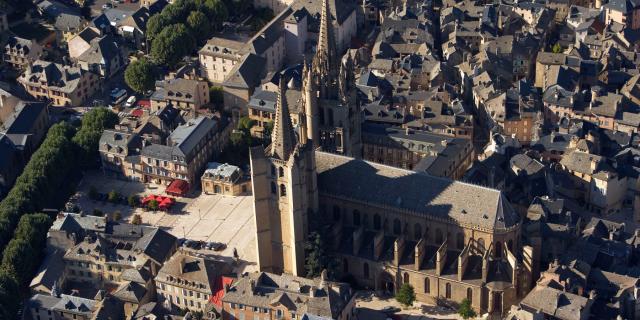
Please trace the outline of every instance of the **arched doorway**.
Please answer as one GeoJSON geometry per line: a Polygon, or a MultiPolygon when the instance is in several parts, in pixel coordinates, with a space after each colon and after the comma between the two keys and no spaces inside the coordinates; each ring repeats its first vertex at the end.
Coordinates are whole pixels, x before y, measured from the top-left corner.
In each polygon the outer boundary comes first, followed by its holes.
{"type": "Polygon", "coordinates": [[[380,276],[379,285],[379,289],[381,290],[386,294],[392,295],[395,294],[395,282],[393,276],[392,276],[387,272],[383,272],[380,276]]]}

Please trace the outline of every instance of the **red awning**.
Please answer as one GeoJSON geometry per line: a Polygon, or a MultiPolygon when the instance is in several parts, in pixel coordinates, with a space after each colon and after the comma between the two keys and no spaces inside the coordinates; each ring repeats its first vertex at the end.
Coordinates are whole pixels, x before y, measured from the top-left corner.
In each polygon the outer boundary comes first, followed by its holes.
{"type": "Polygon", "coordinates": [[[144,113],[145,112],[141,109],[134,109],[136,110],[132,110],[130,113],[131,116],[140,117],[142,117],[144,113]]]}
{"type": "Polygon", "coordinates": [[[167,188],[165,192],[168,194],[176,196],[182,196],[186,194],[189,190],[189,183],[183,180],[173,180],[169,186],[167,188]]]}
{"type": "Polygon", "coordinates": [[[144,108],[149,109],[151,105],[150,100],[144,99],[145,100],[140,100],[137,102],[137,106],[140,107],[144,108]]]}
{"type": "Polygon", "coordinates": [[[219,276],[214,281],[214,288],[213,290],[214,294],[210,297],[209,301],[219,308],[223,307],[222,306],[222,299],[225,293],[224,287],[228,285],[230,286],[233,282],[233,278],[224,276],[219,276]]]}
{"type": "Polygon", "coordinates": [[[152,200],[156,200],[157,201],[156,197],[153,195],[148,195],[148,196],[142,199],[141,203],[144,205],[148,202],[152,200]]]}

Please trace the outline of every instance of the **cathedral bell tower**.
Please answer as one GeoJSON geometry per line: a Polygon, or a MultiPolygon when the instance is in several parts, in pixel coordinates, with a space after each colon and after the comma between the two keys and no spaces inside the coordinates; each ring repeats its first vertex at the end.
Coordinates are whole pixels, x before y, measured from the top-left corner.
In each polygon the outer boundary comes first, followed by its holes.
{"type": "Polygon", "coordinates": [[[305,111],[307,115],[307,135],[317,149],[319,147],[324,151],[342,154],[358,158],[361,157],[361,111],[354,78],[354,62],[349,54],[342,62],[336,51],[333,26],[328,0],[322,0],[322,5],[318,41],[315,55],[309,69],[305,64],[303,75],[304,83],[302,97],[305,111]]]}
{"type": "Polygon", "coordinates": [[[276,273],[286,273],[304,277],[305,272],[304,268],[305,256],[304,245],[308,232],[308,216],[318,210],[317,181],[314,150],[307,135],[307,114],[301,115],[300,135],[296,136],[292,123],[285,95],[286,81],[281,76],[276,107],[276,114],[271,144],[265,148],[256,146],[250,150],[251,173],[254,202],[254,219],[257,231],[257,249],[259,270],[276,273]]]}

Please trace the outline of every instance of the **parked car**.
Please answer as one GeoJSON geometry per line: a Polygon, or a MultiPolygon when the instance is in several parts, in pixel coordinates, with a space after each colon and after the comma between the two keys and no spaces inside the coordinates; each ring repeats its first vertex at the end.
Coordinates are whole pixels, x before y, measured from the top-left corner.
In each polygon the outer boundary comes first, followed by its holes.
{"type": "Polygon", "coordinates": [[[129,108],[135,105],[137,99],[135,95],[132,95],[127,99],[125,103],[125,107],[129,108]]]}
{"type": "Polygon", "coordinates": [[[189,240],[186,240],[181,244],[186,247],[191,247],[193,241],[189,240]]]}
{"type": "Polygon", "coordinates": [[[188,241],[184,238],[180,238],[178,239],[177,240],[177,246],[184,246],[182,245],[186,242],[184,241],[188,241]]]}
{"type": "Polygon", "coordinates": [[[386,314],[390,314],[395,313],[401,310],[400,309],[400,308],[392,306],[385,306],[381,311],[386,314]]]}
{"type": "Polygon", "coordinates": [[[117,105],[118,104],[122,103],[126,98],[127,92],[125,89],[115,88],[111,91],[110,97],[112,103],[117,105]]]}
{"type": "Polygon", "coordinates": [[[104,5],[103,3],[102,9],[105,10],[113,8],[113,5],[110,3],[105,3],[104,5]]]}

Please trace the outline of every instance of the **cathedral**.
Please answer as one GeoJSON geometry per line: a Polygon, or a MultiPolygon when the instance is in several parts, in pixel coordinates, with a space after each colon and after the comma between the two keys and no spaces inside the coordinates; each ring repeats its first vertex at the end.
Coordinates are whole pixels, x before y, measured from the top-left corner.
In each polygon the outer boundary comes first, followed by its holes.
{"type": "Polygon", "coordinates": [[[303,96],[297,133],[292,124],[286,98],[286,79],[280,80],[272,142],[268,147],[252,147],[250,154],[259,270],[304,276],[305,253],[304,244],[309,233],[309,218],[313,215],[321,215],[331,222],[332,255],[339,261],[338,276],[351,278],[361,286],[392,294],[405,282],[413,285],[418,301],[456,304],[467,298],[478,312],[500,313],[524,296],[532,284],[531,267],[534,257],[533,249],[520,243],[521,219],[501,191],[493,189],[360,160],[360,112],[355,92],[351,57],[339,60],[332,44],[327,4],[324,0],[317,53],[310,67],[304,67],[303,96]]]}

